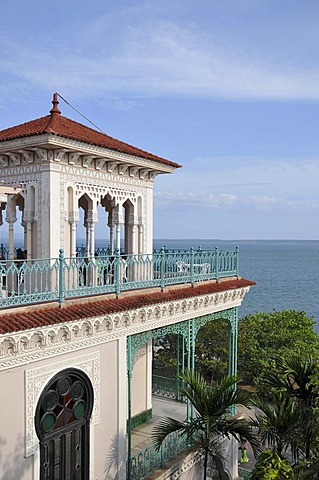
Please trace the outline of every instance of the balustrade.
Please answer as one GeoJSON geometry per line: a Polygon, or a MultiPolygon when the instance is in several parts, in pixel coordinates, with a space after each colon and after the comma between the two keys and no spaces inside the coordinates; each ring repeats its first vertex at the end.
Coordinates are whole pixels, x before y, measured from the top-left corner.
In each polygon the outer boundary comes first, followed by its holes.
{"type": "Polygon", "coordinates": [[[178,431],[167,436],[158,452],[152,444],[141,451],[130,459],[131,463],[131,467],[130,469],[131,473],[130,480],[143,480],[155,470],[161,467],[169,460],[177,455],[188,447],[188,439],[184,436],[180,436],[178,431]]]}
{"type": "Polygon", "coordinates": [[[101,250],[102,255],[87,257],[80,255],[76,257],[65,258],[62,249],[58,258],[48,259],[7,259],[5,254],[0,262],[0,308],[16,305],[22,305],[48,301],[63,301],[68,298],[80,297],[106,293],[119,293],[123,291],[152,287],[162,287],[183,283],[193,283],[224,277],[238,276],[238,248],[234,251],[205,250],[175,251],[164,248],[151,254],[144,254],[128,255],[117,252],[112,257],[101,250]]]}

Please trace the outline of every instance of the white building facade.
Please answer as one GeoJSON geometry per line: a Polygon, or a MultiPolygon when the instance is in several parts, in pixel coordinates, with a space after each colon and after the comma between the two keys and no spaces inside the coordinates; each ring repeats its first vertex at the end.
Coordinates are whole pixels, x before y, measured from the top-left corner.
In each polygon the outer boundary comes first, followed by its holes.
{"type": "MultiPolygon", "coordinates": [[[[135,427],[152,418],[152,340],[168,332],[179,336],[184,349],[185,369],[194,367],[195,340],[198,330],[208,322],[222,318],[228,320],[229,354],[229,373],[236,374],[238,308],[253,283],[238,276],[238,252],[153,252],[153,184],[157,174],[173,172],[179,165],[107,136],[62,116],[58,106],[58,95],[54,94],[51,115],[0,131],[0,178],[9,186],[1,197],[1,222],[8,223],[8,250],[1,260],[0,337],[0,406],[2,411],[0,479],[63,480],[143,479],[149,471],[141,470],[132,448],[132,434],[135,427]],[[96,227],[101,210],[105,213],[105,251],[96,255],[96,227]],[[23,258],[19,257],[15,233],[18,217],[23,227],[23,258]],[[85,241],[82,251],[78,249],[77,228],[80,218],[84,225],[85,241]]],[[[177,466],[173,478],[193,478],[199,459],[193,456],[177,466]]],[[[228,478],[237,478],[237,446],[231,446],[226,471],[228,478]]]]}

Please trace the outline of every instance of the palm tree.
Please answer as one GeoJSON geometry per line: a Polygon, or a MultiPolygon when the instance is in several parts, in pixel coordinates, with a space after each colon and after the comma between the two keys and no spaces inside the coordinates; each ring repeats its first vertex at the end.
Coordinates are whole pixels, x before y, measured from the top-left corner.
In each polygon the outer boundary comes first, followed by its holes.
{"type": "Polygon", "coordinates": [[[319,420],[317,408],[319,397],[318,389],[319,385],[319,369],[317,360],[310,356],[303,357],[299,354],[294,354],[284,359],[277,359],[276,364],[276,369],[265,374],[262,379],[262,383],[272,389],[281,390],[288,397],[294,399],[299,410],[300,419],[299,426],[300,432],[299,445],[304,451],[306,459],[310,459],[312,447],[316,445],[319,432],[319,420]]]}
{"type": "Polygon", "coordinates": [[[299,435],[300,415],[300,411],[296,402],[293,398],[287,397],[285,393],[281,391],[275,391],[272,396],[272,402],[270,403],[259,397],[252,401],[257,408],[256,418],[252,420],[252,424],[257,430],[260,437],[261,441],[265,447],[271,447],[275,453],[281,456],[289,449],[290,449],[294,458],[297,457],[299,435]]]}
{"type": "Polygon", "coordinates": [[[234,437],[237,441],[248,440],[256,454],[259,450],[259,442],[249,422],[243,418],[229,415],[230,409],[238,404],[247,405],[248,399],[246,395],[236,389],[236,378],[232,376],[227,376],[215,385],[208,383],[199,372],[190,370],[179,377],[185,384],[181,392],[194,408],[195,414],[193,418],[182,422],[170,417],[163,417],[153,429],[152,436],[155,447],[158,451],[166,437],[173,432],[179,432],[179,435],[188,439],[193,449],[204,453],[204,480],[207,478],[208,456],[217,459],[221,457],[218,447],[220,437],[234,437]]]}

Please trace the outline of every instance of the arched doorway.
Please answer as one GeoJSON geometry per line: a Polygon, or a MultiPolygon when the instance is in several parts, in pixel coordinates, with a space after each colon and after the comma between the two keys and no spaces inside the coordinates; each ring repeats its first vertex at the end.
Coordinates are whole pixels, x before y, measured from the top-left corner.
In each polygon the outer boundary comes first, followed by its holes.
{"type": "Polygon", "coordinates": [[[35,421],[36,432],[40,441],[40,480],[85,480],[89,480],[89,421],[92,413],[93,403],[93,389],[90,380],[82,371],[71,368],[60,372],[53,377],[42,391],[36,410],[35,421]]]}

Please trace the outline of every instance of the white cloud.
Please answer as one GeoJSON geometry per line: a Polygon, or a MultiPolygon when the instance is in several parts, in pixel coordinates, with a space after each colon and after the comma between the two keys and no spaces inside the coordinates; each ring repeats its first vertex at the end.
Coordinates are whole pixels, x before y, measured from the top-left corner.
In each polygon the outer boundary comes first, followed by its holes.
{"type": "Polygon", "coordinates": [[[156,191],[154,194],[155,202],[158,204],[171,205],[173,201],[176,208],[181,205],[187,205],[193,208],[227,208],[234,204],[236,200],[236,196],[232,194],[227,193],[221,194],[215,194],[206,192],[196,191],[181,192],[171,191],[156,191]]]}
{"type": "Polygon", "coordinates": [[[223,209],[238,215],[261,214],[272,214],[276,216],[286,215],[299,217],[310,215],[319,210],[319,194],[316,181],[319,177],[319,163],[311,159],[304,159],[303,161],[279,159],[268,160],[263,158],[249,157],[244,158],[236,157],[222,157],[218,159],[208,158],[192,162],[172,177],[160,177],[155,187],[155,205],[170,208],[173,201],[175,209],[181,209],[185,206],[189,209],[223,209]]]}
{"type": "MultiPolygon", "coordinates": [[[[316,65],[310,66],[298,65],[294,57],[282,61],[269,51],[264,52],[264,46],[254,54],[243,45],[231,44],[224,41],[222,35],[201,30],[200,25],[186,23],[177,19],[156,18],[157,11],[144,6],[101,16],[84,29],[80,36],[68,43],[64,39],[46,38],[43,42],[18,44],[15,39],[1,37],[2,50],[0,68],[3,78],[10,76],[34,87],[51,88],[56,87],[67,94],[72,92],[72,96],[113,94],[117,97],[131,95],[144,96],[177,95],[208,97],[257,99],[319,99],[319,69],[316,65]],[[119,34],[115,27],[122,24],[119,34]],[[127,22],[127,28],[123,29],[123,22],[127,22]]],[[[70,35],[75,35],[71,28],[70,35]]]]}

